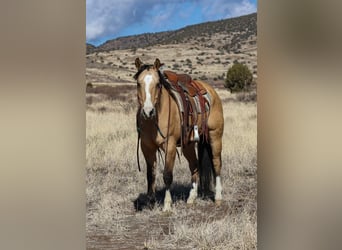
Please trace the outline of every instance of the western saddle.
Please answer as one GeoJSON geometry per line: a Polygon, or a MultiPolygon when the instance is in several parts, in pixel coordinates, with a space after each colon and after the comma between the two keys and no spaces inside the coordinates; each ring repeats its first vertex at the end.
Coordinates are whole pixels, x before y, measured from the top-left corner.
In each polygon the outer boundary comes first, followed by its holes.
{"type": "Polygon", "coordinates": [[[206,140],[208,137],[208,131],[207,122],[208,114],[210,106],[210,98],[209,94],[205,88],[200,84],[193,80],[190,75],[184,74],[178,74],[172,71],[164,70],[163,74],[170,84],[172,94],[177,103],[178,104],[181,116],[181,125],[182,131],[181,142],[181,146],[187,145],[191,141],[199,141],[199,136],[203,136],[206,140]],[[201,126],[199,130],[197,126],[198,114],[201,114],[201,126]]]}

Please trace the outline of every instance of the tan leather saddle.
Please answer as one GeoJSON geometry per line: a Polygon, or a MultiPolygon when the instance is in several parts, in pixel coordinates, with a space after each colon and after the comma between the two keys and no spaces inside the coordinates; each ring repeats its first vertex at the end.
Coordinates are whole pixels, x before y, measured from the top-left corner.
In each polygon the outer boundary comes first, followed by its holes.
{"type": "Polygon", "coordinates": [[[200,84],[196,83],[189,75],[185,74],[178,74],[172,71],[167,70],[163,71],[164,75],[168,80],[174,90],[180,95],[183,106],[184,111],[182,115],[182,139],[182,146],[186,145],[188,142],[192,140],[194,132],[194,125],[197,124],[197,119],[198,115],[196,110],[197,110],[194,98],[198,98],[202,115],[202,126],[200,131],[200,135],[204,135],[207,139],[208,132],[207,125],[206,102],[208,106],[209,104],[203,95],[207,94],[207,90],[200,84]]]}
{"type": "Polygon", "coordinates": [[[207,91],[202,85],[196,84],[197,83],[193,81],[190,75],[186,74],[178,74],[172,71],[165,70],[164,73],[164,74],[169,81],[174,85],[180,84],[181,86],[189,95],[193,97],[197,95],[203,95],[207,93],[207,91]]]}

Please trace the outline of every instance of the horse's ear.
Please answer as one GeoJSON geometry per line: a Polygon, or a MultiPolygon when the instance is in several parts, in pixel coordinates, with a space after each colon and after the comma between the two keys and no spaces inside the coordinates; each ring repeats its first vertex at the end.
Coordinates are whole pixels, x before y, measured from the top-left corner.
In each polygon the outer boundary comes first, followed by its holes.
{"type": "Polygon", "coordinates": [[[135,60],[135,65],[137,69],[138,70],[139,70],[142,64],[143,64],[139,57],[138,56],[135,60]]]}
{"type": "Polygon", "coordinates": [[[154,63],[154,67],[156,70],[160,70],[158,69],[165,64],[161,63],[160,62],[160,61],[157,57],[154,63]]]}

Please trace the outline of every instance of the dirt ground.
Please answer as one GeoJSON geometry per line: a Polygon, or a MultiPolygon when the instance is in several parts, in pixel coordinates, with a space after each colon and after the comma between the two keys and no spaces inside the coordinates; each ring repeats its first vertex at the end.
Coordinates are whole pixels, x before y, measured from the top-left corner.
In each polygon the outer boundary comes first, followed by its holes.
{"type": "MultiPolygon", "coordinates": [[[[99,228],[87,234],[87,249],[149,249],[147,239],[155,237],[159,237],[163,238],[174,233],[174,228],[172,224],[173,220],[178,220],[182,221],[183,217],[175,215],[169,214],[162,215],[158,214],[147,216],[140,216],[133,213],[124,218],[113,223],[125,225],[124,229],[120,232],[109,234],[103,229],[99,228]]],[[[177,209],[191,210],[191,214],[190,219],[186,213],[183,215],[188,217],[187,220],[191,220],[195,223],[200,223],[201,221],[205,221],[209,222],[222,219],[228,215],[235,215],[243,211],[244,201],[240,200],[241,201],[224,201],[220,207],[215,206],[213,202],[203,204],[190,208],[183,204],[178,206],[177,209]]],[[[166,249],[162,246],[157,246],[152,249],[166,249]]],[[[184,249],[193,249],[193,247],[184,245],[184,249]]]]}

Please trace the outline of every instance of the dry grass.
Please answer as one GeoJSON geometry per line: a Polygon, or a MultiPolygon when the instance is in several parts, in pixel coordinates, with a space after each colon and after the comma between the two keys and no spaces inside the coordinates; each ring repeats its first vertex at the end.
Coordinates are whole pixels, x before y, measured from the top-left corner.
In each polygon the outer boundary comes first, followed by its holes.
{"type": "MultiPolygon", "coordinates": [[[[184,158],[180,162],[176,161],[172,193],[174,202],[172,214],[164,214],[161,210],[161,204],[157,204],[153,210],[143,207],[146,190],[146,172],[143,157],[140,151],[142,172],[138,172],[136,158],[136,143],[137,137],[135,123],[135,112],[136,108],[135,91],[131,93],[127,91],[125,99],[110,98],[105,93],[99,94],[87,94],[87,98],[92,97],[92,101],[88,101],[86,117],[87,121],[86,150],[87,166],[87,187],[86,191],[87,199],[87,249],[236,249],[256,249],[256,148],[257,144],[256,133],[256,102],[239,102],[237,94],[231,94],[225,90],[218,90],[224,104],[225,128],[223,142],[223,164],[222,175],[223,197],[224,201],[221,207],[215,207],[212,201],[199,199],[193,207],[187,207],[185,203],[190,186],[190,172],[184,158]]],[[[163,195],[162,166],[159,162],[157,173],[157,201],[162,203],[163,195]]]]}

